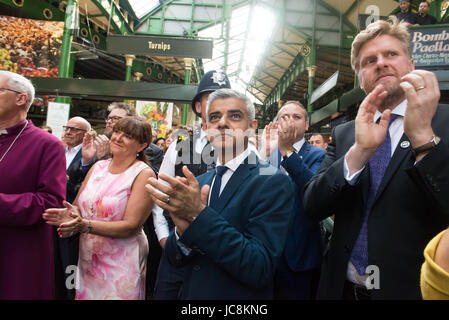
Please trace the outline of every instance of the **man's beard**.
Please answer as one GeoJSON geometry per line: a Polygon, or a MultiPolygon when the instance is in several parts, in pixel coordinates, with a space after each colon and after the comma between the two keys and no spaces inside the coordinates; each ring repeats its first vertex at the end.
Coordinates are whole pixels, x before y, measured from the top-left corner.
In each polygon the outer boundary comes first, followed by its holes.
{"type": "Polygon", "coordinates": [[[405,98],[405,93],[401,86],[398,84],[391,87],[389,87],[385,86],[385,90],[389,93],[388,94],[382,102],[379,108],[379,111],[382,112],[386,109],[390,108],[391,110],[395,106],[401,101],[405,98]]]}

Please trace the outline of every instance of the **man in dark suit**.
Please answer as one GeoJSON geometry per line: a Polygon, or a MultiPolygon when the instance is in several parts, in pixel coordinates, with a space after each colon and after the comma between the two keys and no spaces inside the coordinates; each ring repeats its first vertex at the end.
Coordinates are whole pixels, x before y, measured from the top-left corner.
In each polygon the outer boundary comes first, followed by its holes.
{"type": "Polygon", "coordinates": [[[256,126],[254,106],[246,96],[230,89],[220,89],[210,94],[207,106],[207,135],[218,156],[216,169],[199,176],[197,181],[187,167],[183,167],[185,178],[174,178],[162,173],[158,177],[168,182],[170,186],[150,178],[147,188],[156,204],[168,211],[176,227],[166,241],[165,249],[168,260],[172,265],[179,267],[184,266],[183,281],[179,296],[182,299],[271,299],[273,294],[273,281],[276,265],[285,243],[293,200],[293,191],[289,178],[279,170],[263,162],[252,152],[248,149],[248,137],[251,129],[256,126]]]}
{"type": "Polygon", "coordinates": [[[419,278],[420,268],[424,260],[422,253],[429,240],[449,224],[449,145],[449,107],[444,105],[438,105],[440,94],[437,79],[433,73],[422,70],[414,70],[414,64],[409,51],[409,34],[406,26],[393,16],[389,22],[380,20],[370,25],[356,36],[352,45],[351,61],[362,88],[368,94],[360,106],[355,120],[338,126],[333,130],[332,140],[319,170],[305,188],[305,212],[312,217],[322,219],[335,213],[335,224],[329,250],[324,258],[318,296],[323,299],[420,299],[419,278]]]}
{"type": "MultiPolygon", "coordinates": [[[[81,117],[74,117],[69,120],[64,128],[64,135],[66,162],[67,181],[66,200],[71,203],[75,200],[77,194],[81,186],[82,181],[75,181],[70,178],[70,172],[79,169],[81,165],[82,153],[82,142],[85,134],[90,131],[91,127],[88,121],[81,117]]],[[[71,275],[72,270],[68,270],[67,267],[77,265],[78,251],[78,245],[79,235],[63,239],[59,237],[55,226],[53,232],[54,237],[55,289],[55,295],[56,299],[66,299],[73,300],[75,295],[75,288],[69,288],[66,283],[67,278],[71,275]]]]}
{"type": "MultiPolygon", "coordinates": [[[[215,159],[214,152],[210,145],[206,133],[201,126],[194,129],[191,135],[186,130],[180,130],[177,141],[172,142],[166,151],[161,167],[160,172],[173,177],[177,176],[184,177],[182,168],[185,164],[195,176],[199,176],[207,171],[215,168],[215,159]]],[[[173,300],[178,297],[179,289],[182,286],[183,272],[182,268],[173,268],[167,260],[165,252],[162,252],[157,272],[157,279],[155,284],[154,299],[159,300],[173,300]]],[[[197,116],[201,118],[201,123],[206,123],[206,107],[209,95],[214,91],[223,88],[230,88],[230,83],[228,77],[224,72],[215,70],[210,70],[203,75],[198,86],[196,95],[193,97],[191,105],[192,109],[197,116]]],[[[153,217],[163,217],[163,220],[166,224],[165,228],[161,225],[156,231],[161,248],[165,247],[165,243],[170,231],[175,227],[167,211],[163,211],[159,206],[155,205],[153,209],[153,217]]]]}
{"type": "Polygon", "coordinates": [[[319,221],[306,216],[303,211],[303,187],[317,171],[324,157],[325,151],[309,144],[303,137],[309,126],[307,111],[299,101],[287,101],[279,111],[277,117],[277,122],[268,124],[265,128],[263,150],[262,154],[269,154],[269,163],[287,172],[294,186],[294,205],[292,211],[293,222],[290,226],[286,243],[275,277],[274,299],[289,299],[302,300],[315,298],[318,285],[322,253],[319,221]]]}

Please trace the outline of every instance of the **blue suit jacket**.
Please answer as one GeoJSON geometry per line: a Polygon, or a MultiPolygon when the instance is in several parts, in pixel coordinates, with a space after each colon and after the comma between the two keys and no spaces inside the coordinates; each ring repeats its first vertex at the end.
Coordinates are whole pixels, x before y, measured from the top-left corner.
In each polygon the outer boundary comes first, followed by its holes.
{"type": "MultiPolygon", "coordinates": [[[[185,275],[180,293],[180,299],[272,299],[275,267],[284,247],[293,203],[293,188],[287,176],[279,170],[260,160],[252,153],[236,170],[220,195],[218,208],[213,209],[208,206],[201,212],[178,240],[193,250],[188,257],[181,252],[173,232],[166,241],[165,249],[169,262],[175,266],[186,266],[185,275]],[[254,161],[248,161],[252,156],[254,161]]],[[[198,177],[200,187],[206,184],[211,185],[216,170],[212,170],[198,177]]]]}
{"type": "Polygon", "coordinates": [[[320,267],[322,256],[322,245],[320,232],[319,221],[311,218],[305,215],[303,207],[303,189],[306,184],[318,170],[326,152],[325,150],[310,145],[309,143],[305,142],[298,153],[294,153],[288,158],[281,161],[281,155],[278,149],[271,155],[269,161],[272,165],[281,166],[287,171],[294,186],[294,205],[292,211],[293,218],[289,230],[284,253],[285,259],[288,265],[293,271],[298,272],[304,271],[320,267]]]}

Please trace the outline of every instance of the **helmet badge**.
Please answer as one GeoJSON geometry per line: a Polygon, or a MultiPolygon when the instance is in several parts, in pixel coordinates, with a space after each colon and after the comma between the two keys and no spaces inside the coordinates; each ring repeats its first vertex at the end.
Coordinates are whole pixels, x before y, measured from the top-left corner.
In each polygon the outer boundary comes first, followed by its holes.
{"type": "Polygon", "coordinates": [[[214,72],[211,78],[212,79],[214,83],[216,83],[220,86],[222,86],[226,84],[226,75],[222,72],[214,72]]]}

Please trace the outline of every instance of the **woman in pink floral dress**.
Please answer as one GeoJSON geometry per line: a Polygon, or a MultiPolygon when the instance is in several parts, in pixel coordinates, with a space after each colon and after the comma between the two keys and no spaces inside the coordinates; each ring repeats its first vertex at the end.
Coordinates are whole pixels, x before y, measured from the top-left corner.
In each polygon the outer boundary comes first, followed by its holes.
{"type": "Polygon", "coordinates": [[[79,259],[76,280],[76,299],[82,300],[87,299],[145,299],[146,262],[148,254],[148,241],[143,231],[142,226],[151,211],[153,203],[145,193],[145,185],[148,178],[156,176],[148,165],[143,151],[151,141],[151,127],[142,119],[134,117],[120,119],[115,125],[110,143],[111,159],[97,162],[90,170],[73,205],[65,202],[65,209],[47,209],[43,216],[47,223],[59,226],[58,231],[61,237],[68,237],[80,231],[79,259]]]}

